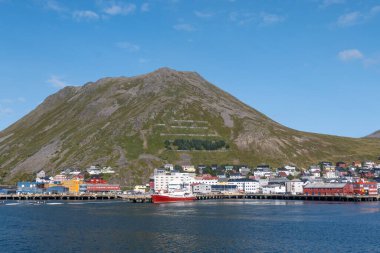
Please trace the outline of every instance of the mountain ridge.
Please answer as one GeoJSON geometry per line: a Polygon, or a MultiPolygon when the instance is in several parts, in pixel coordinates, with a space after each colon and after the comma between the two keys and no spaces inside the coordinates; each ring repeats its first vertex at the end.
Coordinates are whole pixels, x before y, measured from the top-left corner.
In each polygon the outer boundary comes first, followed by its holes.
{"type": "Polygon", "coordinates": [[[380,138],[380,130],[379,130],[377,131],[376,131],[373,133],[365,137],[366,138],[380,138]]]}
{"type": "Polygon", "coordinates": [[[377,157],[380,149],[380,141],[372,139],[358,139],[309,133],[291,129],[278,123],[210,83],[197,73],[188,71],[178,71],[167,68],[161,68],[150,73],[131,77],[102,78],[95,82],[89,82],[82,86],[74,86],[66,87],[48,97],[31,112],[0,133],[0,179],[6,182],[22,178],[41,169],[52,171],[70,167],[84,167],[96,164],[111,166],[117,168],[119,182],[142,182],[147,179],[153,168],[166,163],[191,164],[248,164],[253,165],[264,162],[279,166],[289,162],[302,167],[320,160],[369,159],[377,157]],[[184,151],[172,150],[163,144],[177,139],[223,140],[231,148],[211,151],[199,150],[184,151]]]}

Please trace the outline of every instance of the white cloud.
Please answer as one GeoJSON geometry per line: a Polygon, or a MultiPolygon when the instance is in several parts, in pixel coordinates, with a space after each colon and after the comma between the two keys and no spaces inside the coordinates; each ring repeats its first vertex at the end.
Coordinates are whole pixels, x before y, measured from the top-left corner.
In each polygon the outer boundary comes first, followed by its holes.
{"type": "Polygon", "coordinates": [[[336,20],[336,25],[340,27],[346,27],[355,25],[367,22],[372,19],[376,17],[380,12],[380,5],[378,5],[373,7],[368,11],[362,12],[356,11],[344,14],[344,15],[339,16],[337,22],[336,20]]]}
{"type": "Polygon", "coordinates": [[[6,107],[2,107],[4,106],[0,105],[0,116],[8,115],[13,113],[14,112],[13,109],[6,107]]]}
{"type": "Polygon", "coordinates": [[[348,50],[344,50],[338,53],[338,58],[342,61],[359,60],[364,58],[364,55],[357,49],[346,49],[348,50]]]}
{"type": "Polygon", "coordinates": [[[123,3],[115,4],[115,3],[110,6],[104,9],[103,11],[107,14],[112,16],[117,15],[127,15],[133,13],[136,9],[136,5],[134,4],[121,4],[123,3]]]}
{"type": "Polygon", "coordinates": [[[47,0],[43,2],[43,7],[48,10],[59,12],[67,11],[66,10],[66,8],[56,1],[54,0],[47,0]]]}
{"type": "Polygon", "coordinates": [[[151,60],[143,58],[139,58],[138,60],[139,64],[144,64],[149,62],[151,60]]]}
{"type": "Polygon", "coordinates": [[[265,26],[272,25],[283,22],[285,19],[285,17],[276,14],[264,12],[262,12],[258,14],[251,12],[231,12],[229,15],[229,20],[239,25],[246,25],[252,23],[259,26],[265,26]]]}
{"type": "Polygon", "coordinates": [[[214,13],[210,12],[194,11],[194,13],[197,17],[202,18],[210,18],[214,16],[214,13]]]}
{"type": "Polygon", "coordinates": [[[80,11],[74,11],[73,14],[73,18],[79,21],[80,20],[89,20],[87,21],[95,20],[99,19],[99,15],[93,11],[89,10],[82,10],[80,11]]]}
{"type": "Polygon", "coordinates": [[[8,104],[21,103],[25,103],[26,101],[27,100],[23,97],[19,97],[15,99],[8,98],[2,99],[0,99],[0,103],[3,104],[8,104]]]}
{"type": "Polygon", "coordinates": [[[59,88],[63,88],[67,86],[69,86],[69,84],[63,80],[62,79],[61,77],[55,75],[51,75],[51,76],[47,81],[47,83],[51,84],[54,87],[59,88]]]}
{"type": "Polygon", "coordinates": [[[191,24],[181,23],[179,24],[177,24],[173,26],[174,29],[179,31],[192,32],[196,30],[191,24]]]}
{"type": "Polygon", "coordinates": [[[264,12],[260,14],[260,24],[263,25],[271,25],[282,22],[286,19],[285,18],[281,16],[274,14],[266,13],[264,12]]]}
{"type": "Polygon", "coordinates": [[[340,16],[337,21],[337,25],[342,27],[351,26],[356,24],[359,23],[362,18],[363,17],[361,13],[356,11],[357,12],[351,12],[340,16]]]}
{"type": "Polygon", "coordinates": [[[18,96],[17,101],[21,103],[25,103],[26,101],[27,100],[23,97],[19,97],[18,96]]]}
{"type": "Polygon", "coordinates": [[[0,99],[0,103],[6,104],[10,104],[14,102],[14,100],[12,99],[7,98],[3,99],[0,99]]]}
{"type": "Polygon", "coordinates": [[[231,21],[238,24],[239,25],[245,25],[254,21],[257,20],[257,15],[253,14],[255,13],[245,12],[231,12],[229,15],[229,17],[230,21],[231,21]]]}
{"type": "Polygon", "coordinates": [[[320,6],[321,8],[325,8],[329,7],[333,5],[340,4],[344,4],[345,2],[345,0],[323,0],[320,6]]]}
{"type": "Polygon", "coordinates": [[[148,12],[150,10],[150,6],[149,3],[143,3],[141,6],[141,11],[144,12],[148,12]]]}
{"type": "Polygon", "coordinates": [[[129,42],[120,42],[116,43],[116,46],[120,48],[124,49],[130,52],[136,52],[140,50],[140,46],[129,42]]]}
{"type": "Polygon", "coordinates": [[[378,14],[379,12],[380,14],[380,5],[372,7],[372,9],[371,9],[369,14],[370,16],[374,16],[378,14]]]}

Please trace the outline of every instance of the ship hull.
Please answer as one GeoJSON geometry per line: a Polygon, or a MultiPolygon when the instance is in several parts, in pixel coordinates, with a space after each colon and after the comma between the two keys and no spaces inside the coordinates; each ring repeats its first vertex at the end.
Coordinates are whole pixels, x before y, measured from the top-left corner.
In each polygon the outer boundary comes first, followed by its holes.
{"type": "Polygon", "coordinates": [[[180,202],[184,202],[193,201],[197,199],[193,196],[182,197],[176,196],[158,195],[152,195],[152,202],[155,203],[167,203],[180,202]]]}

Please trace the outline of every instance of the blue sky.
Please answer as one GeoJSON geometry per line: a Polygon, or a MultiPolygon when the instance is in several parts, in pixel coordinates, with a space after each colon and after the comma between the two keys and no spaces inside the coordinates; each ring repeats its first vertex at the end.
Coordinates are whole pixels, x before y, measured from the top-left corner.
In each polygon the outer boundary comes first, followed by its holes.
{"type": "Polygon", "coordinates": [[[360,137],[380,129],[380,1],[332,0],[314,0],[296,1],[292,0],[264,1],[215,0],[189,1],[182,0],[132,1],[75,1],[36,0],[24,1],[0,0],[0,130],[5,128],[33,109],[48,96],[66,85],[82,85],[87,82],[110,76],[132,76],[152,71],[164,66],[180,70],[195,70],[214,84],[284,125],[300,130],[345,136],[360,137]]]}

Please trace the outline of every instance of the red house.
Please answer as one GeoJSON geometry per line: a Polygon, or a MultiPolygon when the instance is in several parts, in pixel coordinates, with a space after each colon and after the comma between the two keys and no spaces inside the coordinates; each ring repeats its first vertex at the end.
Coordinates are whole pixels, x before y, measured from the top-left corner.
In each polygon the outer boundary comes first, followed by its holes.
{"type": "Polygon", "coordinates": [[[352,184],[346,183],[313,183],[305,186],[304,187],[304,194],[309,195],[349,195],[354,193],[352,184]]]}
{"type": "Polygon", "coordinates": [[[354,193],[360,195],[378,195],[377,184],[376,182],[370,182],[363,179],[362,179],[359,181],[354,183],[353,186],[354,193]]]}

